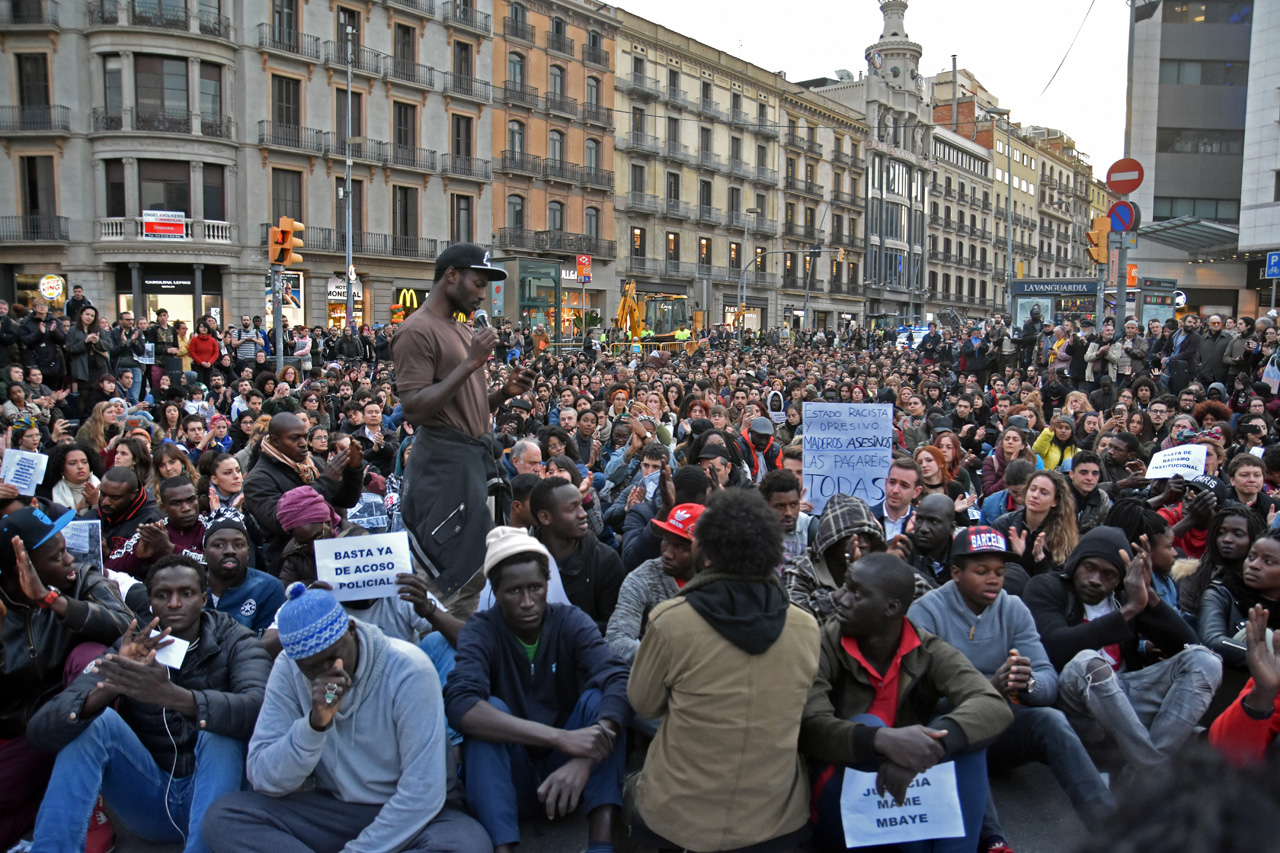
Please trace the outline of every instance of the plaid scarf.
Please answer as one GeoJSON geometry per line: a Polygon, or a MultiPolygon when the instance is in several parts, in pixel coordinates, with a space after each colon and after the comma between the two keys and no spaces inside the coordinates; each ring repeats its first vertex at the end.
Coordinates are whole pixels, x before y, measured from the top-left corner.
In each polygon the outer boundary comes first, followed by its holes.
{"type": "Polygon", "coordinates": [[[269,438],[264,438],[260,446],[261,452],[269,458],[281,465],[293,470],[306,485],[312,485],[321,473],[308,453],[305,462],[301,463],[296,462],[286,457],[271,443],[269,438]]]}

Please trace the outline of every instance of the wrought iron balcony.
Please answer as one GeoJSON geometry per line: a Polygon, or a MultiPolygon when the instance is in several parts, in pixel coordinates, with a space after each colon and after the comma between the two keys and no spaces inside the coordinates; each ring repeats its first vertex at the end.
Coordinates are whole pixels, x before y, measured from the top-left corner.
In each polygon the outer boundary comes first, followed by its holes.
{"type": "Polygon", "coordinates": [[[807,144],[807,140],[799,134],[793,131],[788,130],[783,136],[783,143],[788,147],[804,150],[807,144]]]}
{"type": "Polygon", "coordinates": [[[661,199],[655,195],[632,191],[627,193],[621,197],[621,206],[625,209],[633,211],[649,213],[657,213],[661,205],[661,199]]]}
{"type": "Polygon", "coordinates": [[[582,182],[584,185],[612,190],[615,184],[615,177],[612,171],[589,167],[583,167],[582,172],[582,182]]]}
{"type": "MultiPolygon", "coordinates": [[[[352,43],[351,48],[351,67],[353,71],[371,75],[380,76],[382,72],[382,59],[386,56],[379,52],[358,44],[352,43]]],[[[324,61],[326,65],[339,66],[345,69],[347,62],[347,42],[327,41],[324,44],[324,61]]]]}
{"type": "Polygon", "coordinates": [[[539,90],[535,87],[525,85],[517,82],[508,81],[503,84],[502,95],[504,101],[508,104],[520,105],[533,109],[537,108],[539,101],[539,90]]]}
{"type": "Polygon", "coordinates": [[[710,151],[699,151],[698,158],[698,165],[702,168],[717,171],[723,171],[725,168],[724,162],[720,156],[710,151]]]}
{"type": "Polygon", "coordinates": [[[582,50],[582,57],[585,62],[607,70],[610,66],[610,58],[608,53],[603,47],[589,44],[584,44],[582,50]]]}
{"type": "Polygon", "coordinates": [[[554,112],[559,114],[573,117],[577,117],[579,112],[577,99],[566,96],[561,93],[554,93],[548,92],[545,96],[546,109],[550,112],[554,112]]]}
{"type": "Polygon", "coordinates": [[[468,2],[455,1],[444,3],[442,20],[445,24],[458,26],[486,36],[490,35],[492,31],[492,16],[487,13],[472,8],[468,2]]]}
{"type": "Polygon", "coordinates": [[[385,0],[388,4],[413,11],[424,17],[433,17],[435,13],[435,5],[434,0],[385,0]]]}
{"type": "Polygon", "coordinates": [[[0,7],[0,25],[7,26],[38,27],[42,28],[46,27],[55,28],[59,27],[59,10],[57,0],[7,0],[0,7]]]}
{"type": "Polygon", "coordinates": [[[710,98],[703,97],[699,99],[699,109],[702,114],[717,121],[723,122],[728,121],[728,113],[722,109],[719,104],[710,98]]]}
{"type": "Polygon", "coordinates": [[[405,83],[428,89],[434,88],[435,82],[434,78],[435,72],[432,67],[406,59],[386,57],[383,62],[383,76],[405,83]]]}
{"type": "Polygon", "coordinates": [[[629,74],[618,74],[615,79],[615,88],[624,91],[629,91],[638,96],[657,98],[661,96],[661,87],[658,79],[648,77],[640,73],[633,72],[629,74]]]}
{"type": "Polygon", "coordinates": [[[542,176],[542,157],[512,150],[503,150],[498,167],[498,171],[506,173],[523,174],[538,177],[542,176]]]}
{"type": "Polygon", "coordinates": [[[157,0],[133,0],[130,4],[130,23],[134,26],[150,27],[185,31],[189,29],[189,14],[185,5],[168,2],[162,3],[157,0]]]}
{"type": "Polygon", "coordinates": [[[53,105],[41,105],[37,106],[0,106],[0,133],[8,134],[19,133],[43,134],[65,132],[69,132],[69,118],[70,110],[67,106],[53,105]]]}
{"type": "Polygon", "coordinates": [[[755,169],[755,174],[752,180],[756,183],[765,184],[772,186],[776,186],[778,182],[778,174],[777,170],[768,168],[763,166],[757,166],[755,169]]]}
{"type": "Polygon", "coordinates": [[[751,165],[744,161],[736,159],[730,159],[730,172],[734,177],[750,178],[754,177],[755,172],[755,168],[751,165]]]}
{"type": "Polygon", "coordinates": [[[546,45],[549,50],[570,56],[575,55],[575,44],[573,39],[564,34],[548,31],[546,34],[546,45]]]}
{"type": "Polygon", "coordinates": [[[676,86],[668,85],[665,90],[665,97],[668,102],[679,108],[691,110],[696,109],[696,104],[688,97],[688,93],[676,86]]]}
{"type": "Polygon", "coordinates": [[[630,274],[637,275],[655,276],[660,274],[662,269],[662,262],[657,260],[643,257],[630,256],[626,258],[625,267],[625,271],[630,274]]]}
{"type": "Polygon", "coordinates": [[[586,103],[582,105],[584,121],[606,127],[613,127],[613,115],[612,110],[599,104],[586,103]]]}
{"type": "Polygon", "coordinates": [[[230,17],[207,10],[200,10],[199,15],[199,31],[204,35],[225,39],[232,39],[230,17]]]}
{"type": "Polygon", "coordinates": [[[444,154],[442,164],[441,173],[479,181],[488,181],[492,180],[491,161],[462,155],[450,154],[444,154]]]}
{"type": "Polygon", "coordinates": [[[87,18],[90,26],[117,25],[119,21],[118,3],[113,0],[91,0],[87,8],[87,18]]]}
{"type": "Polygon", "coordinates": [[[687,163],[691,161],[691,156],[689,152],[688,146],[672,141],[667,141],[665,148],[665,157],[687,163]]]}
{"type": "Polygon", "coordinates": [[[387,162],[393,166],[421,171],[434,172],[437,167],[437,151],[404,145],[389,144],[385,150],[388,157],[387,162]]]}
{"type": "Polygon", "coordinates": [[[568,183],[579,183],[581,179],[581,170],[579,165],[560,159],[543,159],[543,177],[547,180],[568,183]]]}
{"type": "Polygon", "coordinates": [[[233,138],[234,124],[230,116],[222,116],[214,115],[206,116],[201,113],[198,117],[200,131],[203,136],[229,140],[233,138]]]}
{"type": "Polygon", "coordinates": [[[325,133],[321,130],[280,123],[261,119],[258,123],[258,144],[263,145],[296,149],[321,154],[325,153],[325,133]]]}
{"type": "Polygon", "coordinates": [[[723,224],[724,218],[722,213],[719,209],[705,205],[698,205],[696,212],[696,220],[701,223],[716,226],[723,224]]]}
{"type": "Polygon", "coordinates": [[[134,119],[133,130],[158,133],[176,133],[187,134],[191,133],[191,113],[184,110],[146,109],[141,108],[134,110],[134,119]]]}
{"type": "Polygon", "coordinates": [[[447,94],[461,97],[478,102],[487,103],[491,101],[491,84],[481,79],[452,72],[442,72],[443,81],[442,89],[447,94]]]}
{"type": "Polygon", "coordinates": [[[510,39],[517,39],[532,44],[536,44],[536,32],[534,27],[526,21],[507,16],[503,18],[504,36],[510,39]]]}
{"type": "Polygon", "coordinates": [[[693,214],[692,205],[675,198],[666,198],[662,200],[661,214],[671,218],[690,219],[693,214]]]}
{"type": "Polygon", "coordinates": [[[618,138],[616,142],[621,143],[618,147],[629,148],[631,151],[657,155],[661,150],[661,141],[655,136],[638,131],[632,131],[618,138]]]}
{"type": "Polygon", "coordinates": [[[259,23],[258,28],[258,48],[292,54],[314,60],[320,60],[320,39],[315,36],[291,30],[277,28],[268,23],[259,23]]]}
{"type": "Polygon", "coordinates": [[[62,216],[41,215],[27,216],[0,216],[0,243],[44,243],[69,241],[69,218],[62,216]]]}

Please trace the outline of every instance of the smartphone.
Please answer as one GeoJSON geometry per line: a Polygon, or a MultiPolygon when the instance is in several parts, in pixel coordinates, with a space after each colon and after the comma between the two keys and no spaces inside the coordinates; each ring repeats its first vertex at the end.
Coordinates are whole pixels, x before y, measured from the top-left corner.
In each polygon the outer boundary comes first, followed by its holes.
{"type": "Polygon", "coordinates": [[[66,421],[66,429],[72,431],[77,430],[81,425],[81,421],[77,419],[71,419],[66,421]]]}

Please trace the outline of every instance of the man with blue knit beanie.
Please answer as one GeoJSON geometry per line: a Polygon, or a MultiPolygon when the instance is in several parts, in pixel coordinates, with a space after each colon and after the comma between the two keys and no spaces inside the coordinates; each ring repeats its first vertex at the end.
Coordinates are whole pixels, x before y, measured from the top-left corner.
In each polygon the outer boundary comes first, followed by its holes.
{"type": "Polygon", "coordinates": [[[351,619],[330,592],[293,583],[276,618],[284,653],[276,658],[268,683],[263,707],[248,751],[247,776],[253,790],[224,796],[206,813],[203,835],[212,851],[270,850],[274,853],[339,849],[392,851],[488,853],[493,847],[482,826],[464,812],[449,751],[439,677],[429,659],[414,645],[385,636],[378,628],[351,619]]]}

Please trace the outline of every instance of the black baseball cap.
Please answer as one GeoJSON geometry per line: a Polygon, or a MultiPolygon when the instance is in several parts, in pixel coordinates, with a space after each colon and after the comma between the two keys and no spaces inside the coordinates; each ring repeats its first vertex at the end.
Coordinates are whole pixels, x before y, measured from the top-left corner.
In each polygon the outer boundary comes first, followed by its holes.
{"type": "Polygon", "coordinates": [[[727,450],[722,446],[714,443],[704,445],[704,446],[698,457],[698,461],[715,458],[720,458],[732,462],[727,450]]]}
{"type": "Polygon", "coordinates": [[[45,544],[76,518],[74,510],[51,503],[47,508],[24,508],[0,518],[0,567],[11,570],[16,564],[16,557],[11,541],[14,536],[19,536],[28,555],[45,544]]]}
{"type": "Polygon", "coordinates": [[[1221,501],[1229,499],[1232,495],[1227,485],[1217,478],[1211,475],[1202,474],[1187,481],[1186,487],[1194,491],[1210,491],[1221,501]]]}
{"type": "Polygon", "coordinates": [[[994,554],[1007,557],[1012,560],[1020,560],[1019,556],[1009,550],[1005,535],[993,527],[982,525],[978,525],[958,529],[953,536],[952,557],[955,558],[988,554],[994,554]]]}
{"type": "Polygon", "coordinates": [[[451,245],[438,255],[435,262],[436,270],[443,270],[449,268],[476,270],[491,281],[499,281],[507,279],[507,273],[502,268],[491,266],[489,253],[480,246],[472,243],[456,243],[451,245]]]}

